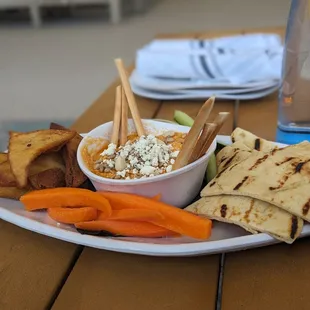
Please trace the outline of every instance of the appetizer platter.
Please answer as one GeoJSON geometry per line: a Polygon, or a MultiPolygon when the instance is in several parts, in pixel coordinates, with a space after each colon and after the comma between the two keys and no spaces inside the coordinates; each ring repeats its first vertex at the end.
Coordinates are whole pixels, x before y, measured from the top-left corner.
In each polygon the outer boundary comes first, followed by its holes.
{"type": "Polygon", "coordinates": [[[222,111],[213,119],[209,118],[216,98],[210,97],[202,107],[194,120],[181,111],[176,111],[174,121],[141,119],[122,61],[115,60],[122,84],[116,88],[114,117],[112,122],[100,125],[88,133],[82,135],[54,123],[49,128],[25,133],[10,132],[8,151],[0,154],[0,218],[29,230],[66,241],[106,250],[156,256],[182,256],[201,255],[240,250],[282,242],[291,244],[298,238],[310,235],[310,195],[310,143],[306,141],[295,145],[287,146],[262,139],[240,128],[236,128],[230,136],[219,136],[218,132],[230,114],[222,111]]]}

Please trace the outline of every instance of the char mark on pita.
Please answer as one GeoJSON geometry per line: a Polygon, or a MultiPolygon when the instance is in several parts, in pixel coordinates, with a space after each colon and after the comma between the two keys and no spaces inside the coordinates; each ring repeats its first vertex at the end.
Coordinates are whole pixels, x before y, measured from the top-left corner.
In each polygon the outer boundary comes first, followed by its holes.
{"type": "Polygon", "coordinates": [[[256,137],[254,145],[254,149],[260,151],[261,143],[261,139],[257,138],[256,137]]]}
{"type": "Polygon", "coordinates": [[[291,239],[294,239],[296,235],[298,227],[298,218],[295,216],[293,216],[292,219],[291,231],[290,235],[291,239]]]}
{"type": "Polygon", "coordinates": [[[252,170],[262,163],[267,159],[269,155],[267,154],[265,155],[261,158],[258,159],[255,163],[249,170],[252,170]]]}
{"type": "Polygon", "coordinates": [[[241,182],[237,184],[234,188],[234,190],[236,190],[240,189],[243,184],[248,180],[249,176],[245,176],[241,182]]]}

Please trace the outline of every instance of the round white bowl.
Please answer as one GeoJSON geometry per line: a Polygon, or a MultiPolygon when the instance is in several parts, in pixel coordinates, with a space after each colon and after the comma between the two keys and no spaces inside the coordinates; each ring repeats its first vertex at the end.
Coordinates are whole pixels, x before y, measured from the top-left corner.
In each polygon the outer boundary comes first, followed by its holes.
{"type": "MultiPolygon", "coordinates": [[[[78,147],[77,158],[79,166],[85,175],[90,179],[97,191],[109,191],[130,193],[150,197],[161,194],[161,200],[166,203],[179,207],[186,207],[197,196],[200,191],[209,159],[211,155],[216,149],[216,140],[213,141],[209,149],[205,155],[196,161],[180,169],[157,176],[142,179],[122,180],[110,179],[99,176],[90,171],[84,161],[81,154],[82,149],[88,142],[90,138],[101,138],[110,140],[112,129],[112,122],[108,122],[97,127],[88,133],[83,139],[78,147]]],[[[147,134],[159,135],[163,132],[168,130],[187,133],[190,128],[185,126],[160,122],[152,120],[142,120],[145,129],[147,134]]],[[[136,132],[133,122],[129,119],[128,134],[136,132]]]]}

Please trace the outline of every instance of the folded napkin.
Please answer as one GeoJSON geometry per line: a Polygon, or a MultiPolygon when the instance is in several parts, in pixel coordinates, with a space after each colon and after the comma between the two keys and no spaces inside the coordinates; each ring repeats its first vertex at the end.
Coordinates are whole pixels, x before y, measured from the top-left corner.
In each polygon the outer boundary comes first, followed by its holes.
{"type": "Polygon", "coordinates": [[[136,69],[142,75],[151,77],[175,79],[200,79],[217,81],[222,82],[229,82],[233,84],[243,84],[256,81],[275,80],[280,79],[281,73],[283,49],[280,36],[273,34],[248,34],[207,40],[189,39],[155,40],[138,51],[136,59],[136,69]]]}

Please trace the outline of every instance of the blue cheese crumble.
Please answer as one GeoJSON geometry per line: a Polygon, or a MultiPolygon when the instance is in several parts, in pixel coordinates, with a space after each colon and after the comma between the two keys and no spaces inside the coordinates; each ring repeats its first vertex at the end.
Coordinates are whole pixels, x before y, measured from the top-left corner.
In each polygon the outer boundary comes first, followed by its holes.
{"type": "Polygon", "coordinates": [[[172,167],[179,152],[174,150],[171,144],[167,143],[167,144],[150,133],[149,135],[140,137],[132,141],[127,141],[126,145],[118,147],[114,144],[109,144],[107,149],[101,153],[102,159],[97,162],[97,167],[106,171],[105,169],[116,169],[116,179],[135,179],[155,176],[172,171],[172,167]]]}

